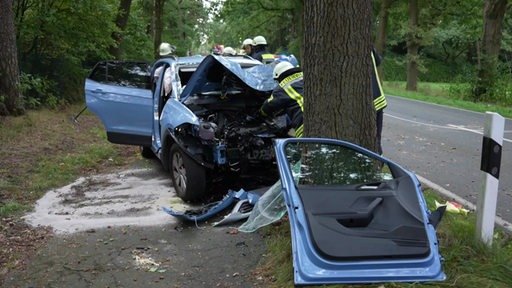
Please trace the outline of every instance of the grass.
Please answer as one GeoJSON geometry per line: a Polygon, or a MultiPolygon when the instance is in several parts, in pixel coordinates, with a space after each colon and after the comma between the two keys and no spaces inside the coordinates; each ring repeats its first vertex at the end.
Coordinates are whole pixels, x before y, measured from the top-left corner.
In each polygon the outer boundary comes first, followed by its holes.
{"type": "Polygon", "coordinates": [[[435,83],[418,83],[418,91],[405,91],[406,82],[389,82],[385,81],[383,87],[386,95],[391,95],[427,102],[478,112],[483,112],[490,111],[498,113],[504,117],[512,118],[512,107],[491,103],[472,102],[464,100],[461,96],[455,95],[449,92],[463,84],[435,83]]]}
{"type": "Polygon", "coordinates": [[[58,110],[47,110],[29,111],[26,115],[19,117],[7,117],[0,119],[0,141],[2,145],[0,152],[0,204],[0,215],[7,216],[25,211],[48,190],[68,184],[80,176],[105,170],[123,165],[135,157],[125,157],[127,153],[131,156],[137,155],[138,148],[111,144],[106,141],[105,131],[96,116],[89,112],[81,114],[78,124],[71,120],[74,111],[79,111],[81,106],[77,105],[58,110]]]}
{"type": "MultiPolygon", "coordinates": [[[[447,276],[446,280],[442,282],[422,283],[386,283],[358,285],[333,285],[328,287],[341,287],[345,288],[354,287],[368,288],[409,287],[512,287],[512,239],[510,235],[497,228],[492,247],[488,247],[475,239],[475,230],[476,216],[470,212],[467,216],[459,214],[452,214],[446,213],[437,230],[441,254],[444,258],[443,269],[447,276]]],[[[286,219],[282,219],[277,224],[263,228],[263,232],[267,235],[268,255],[264,260],[260,272],[270,279],[269,287],[293,287],[293,267],[291,249],[290,229],[286,219]]],[[[505,117],[512,118],[512,108],[493,104],[468,102],[449,94],[450,84],[440,83],[419,83],[418,92],[405,91],[405,82],[384,82],[384,89],[386,94],[449,106],[479,112],[491,111],[499,113],[505,117]]],[[[425,190],[424,194],[430,209],[435,210],[434,201],[445,202],[439,194],[431,190],[425,190]]]]}

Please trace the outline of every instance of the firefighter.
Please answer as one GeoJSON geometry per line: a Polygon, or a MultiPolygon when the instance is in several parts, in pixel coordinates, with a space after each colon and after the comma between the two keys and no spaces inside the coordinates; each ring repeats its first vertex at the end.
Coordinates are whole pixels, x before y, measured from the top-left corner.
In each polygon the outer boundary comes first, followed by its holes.
{"type": "Polygon", "coordinates": [[[235,52],[234,48],[227,46],[229,47],[225,47],[223,51],[222,56],[236,56],[236,50],[235,52]]]}
{"type": "Polygon", "coordinates": [[[242,44],[242,48],[245,52],[245,55],[253,57],[253,40],[249,38],[248,38],[244,40],[242,44]]]}
{"type": "MultiPolygon", "coordinates": [[[[175,51],[176,47],[165,42],[164,42],[160,44],[159,48],[159,52],[160,58],[173,58],[173,52],[175,51]]],[[[167,67],[164,73],[164,77],[163,84],[165,96],[169,96],[171,92],[172,88],[171,81],[172,74],[171,69],[170,67],[167,67]]],[[[154,74],[155,80],[162,74],[162,66],[156,69],[154,74]]]]}
{"type": "Polygon", "coordinates": [[[253,53],[252,57],[260,61],[264,64],[268,64],[274,62],[275,59],[273,54],[269,53],[267,50],[267,43],[266,39],[262,36],[256,36],[253,40],[253,53]]]}
{"type": "Polygon", "coordinates": [[[273,91],[271,95],[263,104],[260,109],[260,114],[265,117],[273,117],[286,114],[289,119],[289,127],[291,128],[288,134],[293,137],[299,138],[302,137],[303,131],[303,73],[301,69],[288,62],[283,61],[277,64],[273,71],[273,78],[279,83],[273,91]]]}
{"type": "Polygon", "coordinates": [[[383,152],[381,144],[381,139],[383,124],[383,109],[387,106],[387,102],[384,94],[378,74],[377,68],[381,62],[381,58],[379,54],[378,54],[373,47],[371,53],[373,67],[372,72],[372,83],[373,103],[376,110],[376,122],[377,134],[378,152],[381,156],[383,152]]]}

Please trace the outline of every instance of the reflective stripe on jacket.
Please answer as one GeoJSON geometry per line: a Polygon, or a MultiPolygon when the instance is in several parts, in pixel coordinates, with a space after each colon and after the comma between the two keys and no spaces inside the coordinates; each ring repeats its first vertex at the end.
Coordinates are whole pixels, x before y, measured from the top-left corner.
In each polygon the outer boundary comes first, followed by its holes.
{"type": "Polygon", "coordinates": [[[295,129],[296,137],[301,137],[303,130],[303,113],[304,109],[303,90],[303,72],[298,72],[293,74],[292,74],[282,80],[272,93],[272,94],[263,104],[260,111],[264,116],[278,116],[286,113],[291,120],[290,126],[295,129]]]}
{"type": "Polygon", "coordinates": [[[373,101],[376,111],[383,109],[387,106],[387,102],[380,82],[377,75],[378,75],[377,67],[378,65],[375,58],[374,52],[373,49],[371,53],[373,68],[372,83],[373,101]]]}
{"type": "Polygon", "coordinates": [[[262,59],[262,63],[264,64],[268,64],[274,62],[275,60],[274,55],[269,53],[267,54],[263,54],[261,55],[262,59]]]}

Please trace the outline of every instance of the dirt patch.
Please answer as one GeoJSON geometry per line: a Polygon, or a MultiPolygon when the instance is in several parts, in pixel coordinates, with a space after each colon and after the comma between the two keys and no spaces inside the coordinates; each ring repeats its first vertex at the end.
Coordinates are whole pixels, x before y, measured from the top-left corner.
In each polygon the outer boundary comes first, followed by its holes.
{"type": "Polygon", "coordinates": [[[138,147],[115,145],[116,153],[123,161],[114,163],[108,160],[81,167],[78,180],[70,184],[52,189],[42,197],[30,189],[29,176],[42,157],[56,157],[74,153],[85,146],[106,140],[98,135],[102,129],[98,119],[92,115],[81,116],[79,126],[73,123],[69,112],[54,111],[41,114],[35,113],[19,118],[4,118],[0,126],[2,147],[0,154],[0,188],[6,191],[0,194],[0,206],[11,201],[35,207],[29,213],[0,218],[0,287],[140,287],[146,285],[157,287],[266,287],[265,279],[254,274],[266,247],[264,237],[257,233],[245,234],[228,227],[212,227],[211,223],[219,220],[224,214],[203,223],[182,223],[159,209],[174,202],[175,195],[171,188],[170,179],[157,160],[141,159],[138,147]],[[9,133],[5,131],[19,128],[22,133],[9,133]]]}

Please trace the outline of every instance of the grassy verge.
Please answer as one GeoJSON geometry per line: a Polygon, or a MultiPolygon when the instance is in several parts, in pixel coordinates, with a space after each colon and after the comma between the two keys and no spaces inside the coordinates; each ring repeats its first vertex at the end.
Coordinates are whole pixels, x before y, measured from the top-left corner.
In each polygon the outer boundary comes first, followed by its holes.
{"type": "Polygon", "coordinates": [[[111,169],[124,165],[137,158],[138,148],[111,144],[106,141],[105,132],[97,117],[88,112],[78,118],[78,122],[74,122],[72,118],[74,111],[80,111],[81,106],[72,106],[62,110],[49,110],[29,111],[26,115],[19,117],[8,117],[0,119],[0,142],[2,146],[0,153],[0,204],[0,217],[4,217],[25,211],[48,190],[68,184],[80,176],[111,169]]]}
{"type": "Polygon", "coordinates": [[[453,85],[462,85],[460,84],[436,83],[418,83],[418,91],[406,91],[405,88],[406,82],[387,82],[385,81],[383,85],[386,95],[392,95],[412,99],[449,106],[472,111],[479,112],[483,112],[490,111],[498,113],[503,116],[508,118],[512,118],[512,107],[497,104],[465,101],[458,96],[456,96],[449,92],[453,85]]]}

